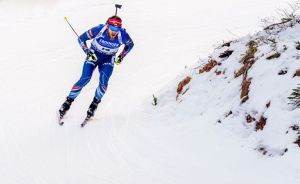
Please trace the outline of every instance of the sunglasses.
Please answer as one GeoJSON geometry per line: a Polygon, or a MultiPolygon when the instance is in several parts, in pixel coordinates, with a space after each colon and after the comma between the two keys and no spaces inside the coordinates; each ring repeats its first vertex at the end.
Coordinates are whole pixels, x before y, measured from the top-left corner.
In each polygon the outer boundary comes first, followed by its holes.
{"type": "Polygon", "coordinates": [[[120,31],[121,28],[120,27],[116,27],[112,25],[109,25],[109,29],[116,32],[120,31]]]}

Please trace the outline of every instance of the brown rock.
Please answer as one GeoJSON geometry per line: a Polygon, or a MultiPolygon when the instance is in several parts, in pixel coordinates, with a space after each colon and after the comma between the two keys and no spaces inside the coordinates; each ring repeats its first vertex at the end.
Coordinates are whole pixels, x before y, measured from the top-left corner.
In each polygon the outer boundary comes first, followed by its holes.
{"type": "Polygon", "coordinates": [[[186,78],[181,81],[178,85],[177,92],[177,94],[181,94],[184,86],[188,84],[192,78],[188,76],[186,78]]]}

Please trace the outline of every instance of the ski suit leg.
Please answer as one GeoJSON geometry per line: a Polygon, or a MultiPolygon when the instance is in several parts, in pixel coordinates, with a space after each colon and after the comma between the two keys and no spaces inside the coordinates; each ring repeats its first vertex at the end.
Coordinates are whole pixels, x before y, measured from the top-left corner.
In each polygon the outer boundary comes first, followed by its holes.
{"type": "Polygon", "coordinates": [[[82,89],[90,80],[92,76],[94,70],[97,66],[97,64],[91,61],[86,60],[84,64],[82,74],[79,80],[75,83],[70,92],[68,96],[69,98],[74,99],[78,96],[82,89]]]}
{"type": "Polygon", "coordinates": [[[110,58],[109,58],[103,63],[98,68],[100,74],[99,81],[99,85],[96,90],[95,94],[95,98],[98,100],[101,100],[105,93],[107,89],[109,79],[113,71],[114,63],[113,65],[114,57],[110,58]]]}

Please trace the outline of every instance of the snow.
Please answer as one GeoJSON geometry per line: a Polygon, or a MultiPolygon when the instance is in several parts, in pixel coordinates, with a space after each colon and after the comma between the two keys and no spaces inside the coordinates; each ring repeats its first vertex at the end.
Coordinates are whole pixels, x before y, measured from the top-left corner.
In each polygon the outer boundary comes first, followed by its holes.
{"type": "MultiPolygon", "coordinates": [[[[226,1],[212,0],[208,2],[192,0],[184,1],[159,0],[97,1],[93,0],[79,1],[62,0],[50,1],[28,0],[1,0],[0,5],[0,40],[2,41],[0,59],[0,102],[1,121],[0,126],[0,183],[23,184],[31,183],[72,183],[103,184],[136,183],[253,183],[300,183],[299,148],[293,142],[297,132],[285,133],[289,128],[290,121],[299,119],[299,109],[292,109],[285,101],[291,90],[300,80],[291,76],[300,65],[291,58],[298,57],[298,52],[294,49],[294,42],[299,36],[299,26],[285,31],[277,35],[279,49],[285,44],[289,49],[282,53],[281,59],[267,61],[262,57],[248,74],[253,77],[253,83],[248,102],[241,106],[239,97],[242,78],[233,79],[232,73],[241,67],[239,61],[251,36],[239,37],[260,30],[260,19],[273,14],[276,8],[282,7],[291,1],[277,0],[230,0],[226,1]],[[76,38],[62,18],[66,15],[79,33],[103,22],[114,12],[114,3],[122,3],[123,7],[119,14],[123,17],[125,26],[135,42],[135,46],[122,65],[116,66],[106,94],[93,121],[83,129],[79,127],[94,93],[99,75],[95,72],[93,79],[74,103],[66,118],[64,127],[59,127],[56,122],[55,112],[59,107],[73,84],[80,77],[84,55],[77,43],[76,38]],[[222,61],[221,69],[227,68],[227,78],[215,76],[214,71],[197,76],[192,68],[200,58],[206,58],[213,49],[213,45],[229,39],[239,39],[229,47],[235,51],[227,60],[222,61]],[[257,111],[257,116],[264,112],[267,99],[272,100],[271,107],[264,113],[268,120],[276,123],[267,125],[263,131],[255,133],[253,125],[244,124],[244,115],[249,109],[257,111]],[[192,72],[193,78],[186,94],[180,97],[181,102],[175,101],[178,82],[192,72]],[[255,148],[260,145],[265,145],[274,156],[270,157],[260,154],[255,148]],[[155,107],[151,105],[153,93],[157,96],[159,105],[155,107]],[[277,75],[278,69],[288,68],[288,74],[281,76],[277,75]],[[282,156],[278,155],[286,146],[290,150],[282,156]],[[229,109],[234,111],[232,116],[224,118],[229,109]],[[216,121],[223,117],[221,124],[216,121]]],[[[216,49],[211,55],[216,59],[224,48],[216,49]]],[[[272,51],[268,46],[262,46],[261,53],[272,51]]]]}

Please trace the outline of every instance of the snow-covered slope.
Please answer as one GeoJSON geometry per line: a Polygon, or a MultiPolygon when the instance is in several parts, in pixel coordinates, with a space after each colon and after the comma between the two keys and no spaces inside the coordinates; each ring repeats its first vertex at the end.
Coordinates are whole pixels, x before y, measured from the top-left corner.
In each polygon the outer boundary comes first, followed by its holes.
{"type": "MultiPolygon", "coordinates": [[[[229,107],[238,107],[239,100],[236,96],[227,107],[222,108],[224,100],[209,102],[213,94],[203,96],[193,95],[198,87],[191,88],[182,99],[181,103],[175,100],[177,83],[181,76],[174,83],[174,79],[186,66],[195,63],[200,55],[205,56],[210,52],[214,43],[257,30],[260,18],[270,15],[274,10],[290,1],[278,0],[230,0],[226,1],[216,0],[207,1],[190,0],[186,1],[132,0],[125,1],[67,0],[48,1],[34,0],[0,0],[0,38],[1,42],[0,67],[0,114],[0,183],[23,184],[42,183],[75,184],[85,183],[89,184],[102,183],[106,184],[133,183],[231,183],[298,183],[300,176],[295,155],[299,153],[290,141],[284,141],[284,146],[272,145],[270,141],[266,143],[276,149],[288,146],[289,151],[282,157],[265,158],[252,149],[257,145],[257,140],[250,126],[248,131],[240,121],[236,126],[222,119],[222,124],[216,124],[216,120],[226,111],[243,112],[229,107]],[[66,15],[79,33],[107,20],[114,11],[114,3],[124,4],[119,16],[123,17],[125,26],[135,42],[135,47],[121,66],[116,67],[107,93],[93,121],[83,130],[79,125],[93,96],[98,76],[96,72],[90,84],[84,89],[68,113],[64,127],[59,127],[56,122],[55,112],[62,103],[70,88],[80,75],[84,56],[72,32],[62,19],[66,15]],[[151,95],[159,89],[164,89],[168,93],[155,93],[159,98],[159,106],[155,107],[151,106],[151,95]],[[218,114],[211,116],[212,105],[220,103],[215,109],[218,114]],[[232,126],[232,128],[221,128],[220,126],[232,126]]],[[[207,89],[199,88],[205,94],[213,92],[209,89],[215,87],[219,93],[221,86],[211,86],[206,83],[207,89]]],[[[211,83],[222,84],[227,95],[235,95],[222,83],[221,78],[211,83]]],[[[231,80],[236,83],[233,89],[239,95],[236,89],[242,80],[231,80]]],[[[197,86],[197,79],[193,78],[190,85],[197,86]]],[[[240,65],[235,61],[236,69],[240,65]]],[[[213,73],[206,73],[207,78],[213,73]]],[[[296,137],[290,133],[289,138],[296,137]]],[[[245,44],[240,50],[246,49],[245,44]]],[[[234,53],[238,59],[239,53],[234,53]]]]}
{"type": "MultiPolygon", "coordinates": [[[[218,129],[225,129],[230,132],[227,136],[220,132],[218,144],[225,147],[234,139],[238,142],[236,146],[253,154],[273,157],[267,161],[274,163],[260,172],[267,175],[274,170],[280,171],[280,178],[288,172],[291,178],[285,177],[286,181],[278,181],[272,172],[272,178],[270,183],[288,183],[299,182],[299,158],[300,146],[299,142],[300,136],[299,125],[300,109],[293,106],[288,98],[299,83],[300,55],[299,41],[300,35],[300,16],[287,23],[278,25],[252,35],[224,43],[215,49],[208,59],[201,60],[193,67],[186,70],[176,81],[180,81],[177,87],[173,81],[170,85],[169,89],[165,89],[157,94],[158,104],[153,113],[165,122],[174,123],[185,128],[190,126],[191,121],[197,129],[194,133],[200,133],[200,128],[206,128],[210,125],[214,132],[218,129]]],[[[223,149],[220,154],[227,154],[228,158],[235,156],[236,148],[228,147],[224,153],[223,149]]],[[[262,158],[252,162],[251,168],[255,169],[255,165],[266,164],[262,158]]],[[[209,137],[205,137],[205,142],[210,142],[209,137]]],[[[204,147],[205,152],[211,148],[204,147]]]]}
{"type": "MultiPolygon", "coordinates": [[[[300,18],[297,18],[286,23],[277,25],[258,33],[225,43],[219,46],[208,59],[202,60],[193,68],[188,70],[189,76],[179,84],[176,100],[180,103],[179,106],[185,106],[187,112],[197,116],[202,116],[209,119],[218,126],[224,126],[237,133],[247,141],[251,142],[253,148],[269,156],[282,155],[289,151],[300,151],[298,146],[294,142],[298,141],[299,131],[291,129],[298,129],[299,125],[299,109],[290,104],[291,102],[288,98],[299,83],[300,55],[299,47],[300,29],[300,18]],[[192,108],[187,105],[198,106],[192,108]]],[[[161,95],[162,107],[168,104],[169,95],[161,95]]]]}

